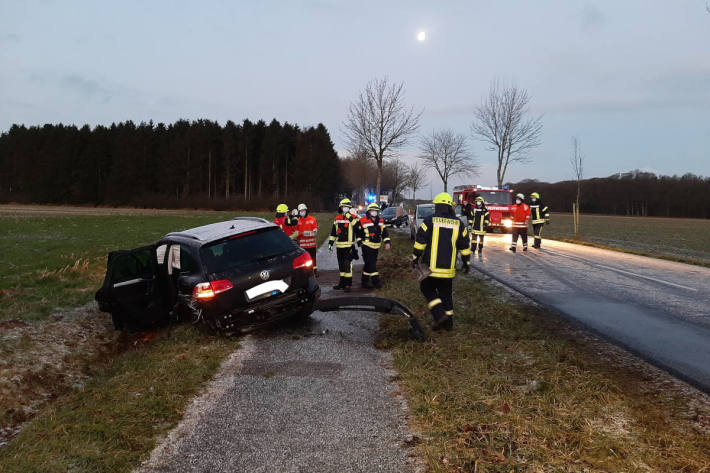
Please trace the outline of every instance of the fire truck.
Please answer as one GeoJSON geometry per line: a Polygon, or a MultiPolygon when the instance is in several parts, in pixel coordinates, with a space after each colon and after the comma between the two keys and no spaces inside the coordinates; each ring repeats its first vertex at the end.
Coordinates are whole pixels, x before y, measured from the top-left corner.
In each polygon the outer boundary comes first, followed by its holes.
{"type": "Polygon", "coordinates": [[[513,204],[513,190],[505,186],[503,188],[474,185],[469,185],[454,186],[454,200],[457,204],[456,211],[458,215],[462,215],[464,206],[469,203],[474,206],[474,199],[479,196],[483,197],[486,206],[490,213],[490,223],[486,231],[490,231],[496,229],[502,232],[510,232],[512,227],[511,208],[513,204]]]}

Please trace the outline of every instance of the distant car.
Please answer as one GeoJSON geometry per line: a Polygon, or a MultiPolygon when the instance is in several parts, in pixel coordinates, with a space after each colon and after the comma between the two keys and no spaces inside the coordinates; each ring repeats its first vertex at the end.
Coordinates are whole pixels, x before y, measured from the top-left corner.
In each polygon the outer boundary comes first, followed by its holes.
{"type": "Polygon", "coordinates": [[[400,207],[388,207],[382,211],[381,216],[385,225],[389,225],[398,228],[402,226],[407,225],[408,221],[408,215],[402,210],[399,212],[399,216],[397,209],[400,207]]]}
{"type": "Polygon", "coordinates": [[[416,206],[415,214],[410,224],[410,234],[412,240],[414,241],[417,230],[425,218],[429,216],[434,214],[434,203],[428,204],[420,204],[416,206]]]}
{"type": "Polygon", "coordinates": [[[305,318],[312,313],[320,292],[314,273],[312,258],[272,222],[256,217],[239,217],[234,219],[168,234],[152,245],[126,251],[109,252],[104,283],[95,296],[102,311],[111,313],[116,329],[144,329],[165,324],[172,320],[202,320],[214,329],[227,334],[245,332],[287,318],[305,318]]]}

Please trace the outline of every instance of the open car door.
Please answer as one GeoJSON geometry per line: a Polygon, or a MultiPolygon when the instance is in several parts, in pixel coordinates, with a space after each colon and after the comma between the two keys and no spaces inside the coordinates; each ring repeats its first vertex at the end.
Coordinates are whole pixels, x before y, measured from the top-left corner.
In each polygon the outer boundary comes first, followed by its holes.
{"type": "Polygon", "coordinates": [[[155,246],[151,245],[127,251],[123,250],[111,252],[108,256],[107,269],[103,285],[97,292],[95,297],[101,310],[112,314],[113,322],[116,329],[146,329],[162,324],[167,320],[168,316],[163,304],[158,283],[158,266],[155,246]]]}

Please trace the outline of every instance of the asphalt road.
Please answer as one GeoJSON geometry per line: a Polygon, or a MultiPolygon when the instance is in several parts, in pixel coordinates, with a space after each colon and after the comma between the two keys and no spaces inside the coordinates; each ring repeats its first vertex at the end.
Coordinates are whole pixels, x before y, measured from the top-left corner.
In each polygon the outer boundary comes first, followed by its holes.
{"type": "Polygon", "coordinates": [[[531,248],[525,253],[519,241],[517,254],[509,251],[510,235],[488,235],[486,239],[482,258],[477,253],[472,260],[472,267],[529,297],[542,305],[568,317],[701,389],[710,393],[710,269],[696,266],[549,240],[543,242],[541,251],[531,248]]]}
{"type": "MultiPolygon", "coordinates": [[[[153,452],[150,459],[139,468],[140,472],[401,472],[415,471],[406,442],[411,439],[407,428],[404,401],[392,379],[391,355],[373,348],[373,337],[378,325],[378,314],[345,311],[336,313],[314,313],[307,324],[292,324],[245,337],[240,347],[224,365],[205,393],[193,402],[181,424],[153,452]]],[[[324,298],[332,291],[325,283],[337,279],[335,256],[319,250],[318,258],[324,298]]]]}

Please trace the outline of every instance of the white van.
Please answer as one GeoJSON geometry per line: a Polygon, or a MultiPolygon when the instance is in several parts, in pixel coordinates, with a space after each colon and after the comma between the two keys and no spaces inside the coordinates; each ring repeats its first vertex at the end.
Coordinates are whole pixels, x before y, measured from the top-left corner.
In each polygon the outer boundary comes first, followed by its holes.
{"type": "Polygon", "coordinates": [[[420,204],[416,206],[414,217],[410,223],[410,229],[411,239],[414,241],[417,230],[425,218],[434,214],[434,206],[433,202],[428,204],[420,204]]]}

